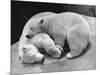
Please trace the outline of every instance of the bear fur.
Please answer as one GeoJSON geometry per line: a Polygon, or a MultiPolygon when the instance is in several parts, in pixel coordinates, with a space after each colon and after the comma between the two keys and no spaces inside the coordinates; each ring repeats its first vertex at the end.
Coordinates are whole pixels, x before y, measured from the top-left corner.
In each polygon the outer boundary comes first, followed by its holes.
{"type": "Polygon", "coordinates": [[[31,43],[39,49],[44,49],[46,52],[47,53],[52,56],[52,57],[57,58],[61,57],[61,53],[63,50],[59,45],[55,45],[54,41],[52,40],[48,34],[44,33],[40,33],[36,34],[33,38],[30,39],[30,43],[31,43]]]}
{"type": "MultiPolygon", "coordinates": [[[[43,32],[48,34],[53,39],[55,43],[55,45],[58,45],[62,47],[63,48],[66,40],[66,42],[67,42],[70,48],[70,52],[66,54],[67,58],[72,58],[79,55],[86,47],[90,41],[90,28],[86,20],[80,15],[76,13],[68,12],[64,12],[66,13],[58,13],[60,14],[51,13],[49,16],[49,14],[45,16],[39,17],[41,15],[37,14],[36,17],[38,18],[34,18],[34,16],[27,22],[23,30],[22,36],[21,36],[23,40],[22,43],[28,41],[26,40],[27,38],[26,36],[28,35],[31,37],[28,37],[28,39],[30,39],[35,36],[35,35],[39,33],[43,33],[43,32]]],[[[44,14],[46,14],[45,12],[44,14]]]]}
{"type": "Polygon", "coordinates": [[[18,51],[20,62],[21,63],[29,63],[42,62],[44,58],[44,54],[43,56],[40,52],[39,54],[38,48],[31,44],[27,44],[21,45],[20,43],[20,47],[18,51]]]}

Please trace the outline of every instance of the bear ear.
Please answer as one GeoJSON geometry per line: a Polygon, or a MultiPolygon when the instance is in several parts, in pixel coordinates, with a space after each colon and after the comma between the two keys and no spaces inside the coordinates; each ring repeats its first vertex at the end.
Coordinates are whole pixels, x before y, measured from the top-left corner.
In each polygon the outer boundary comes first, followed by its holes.
{"type": "Polygon", "coordinates": [[[44,30],[44,26],[43,28],[44,24],[43,26],[44,22],[44,19],[41,19],[39,23],[40,27],[42,30],[43,32],[44,30]]]}
{"type": "Polygon", "coordinates": [[[41,19],[39,23],[42,24],[43,24],[44,20],[45,19],[41,19]]]}

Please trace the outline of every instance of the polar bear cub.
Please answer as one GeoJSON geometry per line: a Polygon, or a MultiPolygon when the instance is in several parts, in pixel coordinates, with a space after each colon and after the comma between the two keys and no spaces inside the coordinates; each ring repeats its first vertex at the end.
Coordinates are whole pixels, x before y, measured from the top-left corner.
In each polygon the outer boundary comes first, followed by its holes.
{"type": "Polygon", "coordinates": [[[40,53],[39,53],[37,48],[33,45],[31,44],[26,44],[28,45],[23,45],[19,51],[20,58],[20,62],[23,63],[29,63],[42,62],[44,58],[44,56],[40,53]]]}
{"type": "Polygon", "coordinates": [[[48,34],[44,33],[40,33],[36,34],[31,40],[30,38],[30,42],[38,48],[42,48],[50,55],[55,58],[57,58],[61,57],[61,54],[63,50],[61,46],[59,45],[55,45],[54,41],[52,40],[48,34]]]}

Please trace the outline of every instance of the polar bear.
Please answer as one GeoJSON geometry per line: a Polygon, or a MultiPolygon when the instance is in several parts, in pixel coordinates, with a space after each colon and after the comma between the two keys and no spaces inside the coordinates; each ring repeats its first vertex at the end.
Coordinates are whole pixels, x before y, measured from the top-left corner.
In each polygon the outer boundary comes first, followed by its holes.
{"type": "Polygon", "coordinates": [[[29,40],[29,42],[35,46],[39,49],[44,49],[46,53],[47,53],[52,56],[52,57],[57,58],[61,57],[61,54],[63,50],[61,46],[57,45],[56,46],[53,40],[52,40],[48,34],[44,33],[39,33],[34,36],[34,37],[29,40]]]}
{"type": "Polygon", "coordinates": [[[31,18],[26,24],[26,28],[25,26],[26,31],[25,33],[26,35],[24,36],[29,35],[31,36],[28,38],[31,38],[38,33],[43,32],[44,32],[51,36],[53,39],[56,45],[58,45],[62,47],[63,48],[66,40],[67,44],[68,43],[70,50],[70,52],[66,54],[67,58],[72,58],[77,56],[80,55],[90,42],[90,28],[86,20],[80,15],[76,13],[69,12],[65,12],[65,13],[54,14],[42,17],[41,17],[34,19],[31,18]]]}
{"type": "Polygon", "coordinates": [[[18,53],[18,55],[19,53],[20,63],[30,63],[41,62],[41,64],[44,60],[44,55],[43,55],[40,53],[39,52],[37,48],[38,47],[33,46],[35,45],[29,44],[24,45],[26,44],[22,45],[20,45],[18,53]]]}

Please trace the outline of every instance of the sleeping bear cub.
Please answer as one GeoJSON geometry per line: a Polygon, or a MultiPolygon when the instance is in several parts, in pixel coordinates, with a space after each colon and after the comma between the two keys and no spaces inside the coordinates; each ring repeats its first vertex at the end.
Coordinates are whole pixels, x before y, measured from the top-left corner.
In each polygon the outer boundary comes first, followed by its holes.
{"type": "Polygon", "coordinates": [[[22,48],[20,45],[21,48],[19,50],[20,59],[22,60],[19,60],[23,63],[32,63],[39,62],[43,62],[44,58],[44,55],[39,52],[39,49],[43,49],[50,55],[55,58],[59,58],[61,55],[61,51],[63,51],[63,50],[59,45],[55,45],[54,41],[50,38],[48,34],[44,33],[39,33],[37,34],[33,37],[31,39],[27,39],[27,44],[26,45],[22,45],[22,48]]]}
{"type": "Polygon", "coordinates": [[[44,33],[39,33],[37,34],[31,39],[30,40],[31,43],[36,46],[36,47],[41,49],[42,48],[49,54],[53,57],[55,58],[59,58],[61,55],[62,50],[63,51],[62,47],[58,46],[60,45],[55,45],[54,41],[52,40],[48,34],[44,33]]]}

